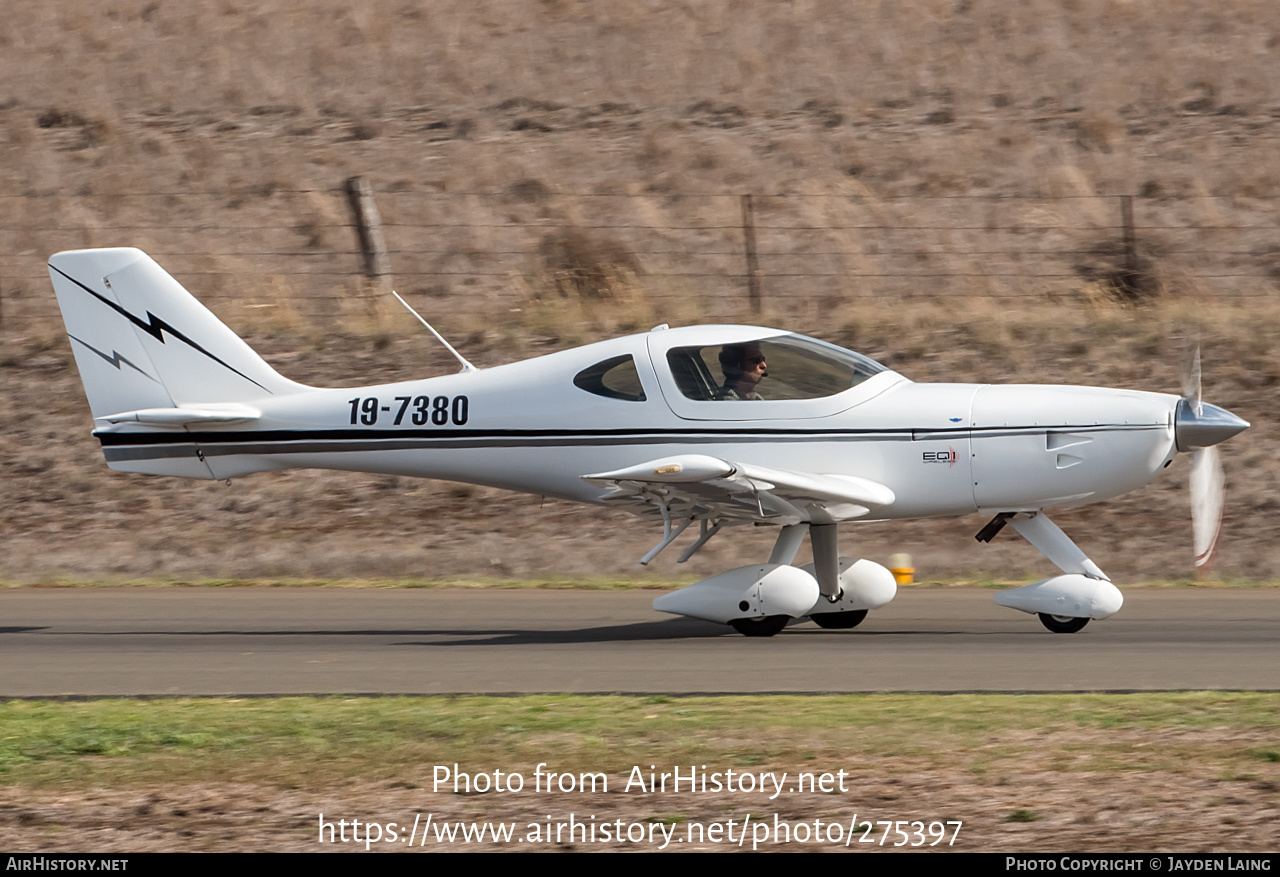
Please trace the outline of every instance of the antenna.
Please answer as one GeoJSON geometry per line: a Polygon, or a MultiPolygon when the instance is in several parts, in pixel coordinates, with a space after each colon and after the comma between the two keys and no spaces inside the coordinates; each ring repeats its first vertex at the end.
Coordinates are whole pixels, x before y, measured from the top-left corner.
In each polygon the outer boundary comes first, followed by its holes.
{"type": "Polygon", "coordinates": [[[449,352],[453,356],[460,362],[462,367],[459,373],[465,373],[479,370],[468,361],[437,331],[395,291],[391,290],[392,295],[432,333],[449,352]]]}

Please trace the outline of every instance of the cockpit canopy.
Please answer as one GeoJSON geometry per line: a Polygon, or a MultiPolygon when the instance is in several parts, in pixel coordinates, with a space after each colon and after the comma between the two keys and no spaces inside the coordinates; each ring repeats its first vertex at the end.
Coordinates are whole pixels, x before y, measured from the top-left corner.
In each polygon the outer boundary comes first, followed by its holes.
{"type": "Polygon", "coordinates": [[[631,336],[573,351],[575,362],[572,383],[579,391],[608,400],[613,416],[627,418],[661,401],[680,419],[699,421],[809,420],[827,417],[867,401],[897,383],[909,381],[866,356],[811,337],[753,326],[711,325],[669,329],[663,325],[642,336],[631,336]]]}
{"type": "Polygon", "coordinates": [[[747,364],[756,362],[763,355],[766,375],[758,384],[753,398],[772,401],[817,399],[841,393],[888,369],[868,357],[810,337],[796,334],[784,334],[751,341],[726,344],[674,347],[666,351],[666,358],[676,385],[686,398],[697,401],[736,400],[745,397],[733,389],[747,364]]]}

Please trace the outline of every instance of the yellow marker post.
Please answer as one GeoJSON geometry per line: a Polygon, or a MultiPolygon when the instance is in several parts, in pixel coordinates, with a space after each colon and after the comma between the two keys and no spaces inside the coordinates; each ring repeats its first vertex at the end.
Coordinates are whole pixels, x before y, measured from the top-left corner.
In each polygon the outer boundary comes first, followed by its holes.
{"type": "Polygon", "coordinates": [[[892,573],[898,586],[913,583],[915,570],[912,564],[911,556],[906,553],[896,553],[890,556],[888,568],[892,573]]]}

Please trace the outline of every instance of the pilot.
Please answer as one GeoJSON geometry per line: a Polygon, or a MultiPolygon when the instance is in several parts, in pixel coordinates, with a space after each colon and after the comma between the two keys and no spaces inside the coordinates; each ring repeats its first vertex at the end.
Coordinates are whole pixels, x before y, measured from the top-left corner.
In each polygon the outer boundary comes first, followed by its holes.
{"type": "Polygon", "coordinates": [[[725,345],[719,353],[719,362],[726,380],[720,392],[720,398],[734,400],[760,400],[765,398],[757,392],[757,387],[761,380],[768,376],[767,365],[759,343],[750,342],[743,344],[735,344],[725,345]]]}

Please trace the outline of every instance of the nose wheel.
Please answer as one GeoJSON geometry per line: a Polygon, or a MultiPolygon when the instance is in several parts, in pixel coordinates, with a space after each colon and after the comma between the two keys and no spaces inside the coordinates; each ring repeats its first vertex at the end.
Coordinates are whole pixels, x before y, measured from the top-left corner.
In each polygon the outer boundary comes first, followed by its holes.
{"type": "Polygon", "coordinates": [[[1056,633],[1075,633],[1084,628],[1090,620],[1088,617],[1074,617],[1053,615],[1041,612],[1038,616],[1042,624],[1050,631],[1056,633]]]}

